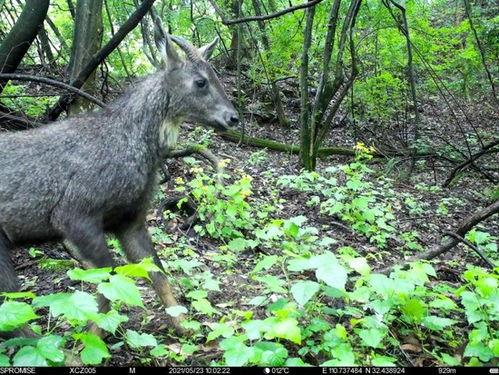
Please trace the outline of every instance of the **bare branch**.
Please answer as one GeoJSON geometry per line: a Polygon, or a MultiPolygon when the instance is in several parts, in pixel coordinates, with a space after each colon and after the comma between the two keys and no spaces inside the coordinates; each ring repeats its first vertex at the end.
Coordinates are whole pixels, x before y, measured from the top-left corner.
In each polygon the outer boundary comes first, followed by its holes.
{"type": "Polygon", "coordinates": [[[293,12],[299,10],[308,8],[316,5],[320,3],[325,0],[313,0],[306,3],[291,7],[285,9],[271,14],[266,15],[245,17],[231,20],[227,20],[223,15],[223,13],[217,5],[214,0],[209,0],[211,4],[221,19],[223,24],[228,26],[236,24],[249,22],[254,21],[262,21],[270,19],[279,17],[285,14],[293,12]]]}
{"type": "Polygon", "coordinates": [[[48,85],[65,89],[73,93],[77,94],[94,103],[103,108],[106,104],[101,101],[87,93],[68,84],[62,82],[47,78],[30,75],[10,73],[0,73],[0,80],[4,79],[9,80],[29,81],[43,83],[48,85]]]}

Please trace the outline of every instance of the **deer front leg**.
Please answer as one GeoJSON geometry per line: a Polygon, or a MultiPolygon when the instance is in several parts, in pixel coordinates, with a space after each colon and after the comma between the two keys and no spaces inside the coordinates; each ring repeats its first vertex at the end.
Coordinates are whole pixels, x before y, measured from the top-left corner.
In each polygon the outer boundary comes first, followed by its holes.
{"type": "MultiPolygon", "coordinates": [[[[63,226],[62,231],[65,239],[64,246],[72,256],[80,262],[85,269],[111,267],[115,266],[113,259],[106,245],[105,236],[102,226],[96,220],[84,218],[77,220],[73,218],[72,222],[63,226]]],[[[98,308],[99,313],[107,313],[110,309],[110,301],[100,294],[97,295],[98,308]]],[[[89,332],[93,333],[102,338],[105,336],[105,332],[94,323],[90,323],[88,327],[89,332]]]]}
{"type": "MultiPolygon", "coordinates": [[[[130,227],[118,234],[120,242],[130,262],[136,263],[140,262],[143,258],[151,257],[156,265],[160,268],[162,272],[150,272],[149,275],[152,281],[155,290],[164,306],[167,307],[177,306],[178,304],[174,295],[170,284],[165,276],[163,267],[154,248],[151,238],[144,225],[141,223],[130,227]]],[[[184,335],[188,333],[180,324],[186,319],[183,314],[176,317],[168,316],[170,323],[179,335],[184,335]]]]}

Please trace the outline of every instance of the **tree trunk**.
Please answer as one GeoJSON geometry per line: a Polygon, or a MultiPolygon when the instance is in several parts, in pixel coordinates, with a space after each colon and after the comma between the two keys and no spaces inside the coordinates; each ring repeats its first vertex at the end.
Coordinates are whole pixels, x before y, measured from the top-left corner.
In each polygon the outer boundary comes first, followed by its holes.
{"type": "MultiPolygon", "coordinates": [[[[21,14],[13,27],[0,45],[0,72],[5,73],[11,73],[15,71],[34,40],[40,29],[47,14],[50,0],[27,0],[21,14]]],[[[0,81],[0,94],[7,82],[8,81],[0,81]]]]}
{"type": "MultiPolygon", "coordinates": [[[[70,81],[74,81],[82,69],[99,49],[101,45],[103,32],[102,13],[103,0],[78,0],[76,7],[76,14],[71,57],[68,70],[70,81]]],[[[92,107],[91,103],[84,99],[78,97],[69,108],[70,114],[86,111],[92,107]]],[[[95,81],[95,70],[87,79],[82,89],[92,94],[96,92],[95,81]]]]}

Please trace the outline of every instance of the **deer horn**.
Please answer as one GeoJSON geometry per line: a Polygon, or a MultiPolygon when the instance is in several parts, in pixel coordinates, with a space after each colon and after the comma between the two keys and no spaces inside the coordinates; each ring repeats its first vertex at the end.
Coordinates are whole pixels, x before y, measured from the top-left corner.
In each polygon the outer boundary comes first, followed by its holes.
{"type": "Polygon", "coordinates": [[[203,61],[203,58],[198,49],[194,47],[191,43],[181,37],[175,36],[170,36],[171,40],[175,42],[186,54],[188,59],[192,62],[198,62],[203,61]]]}

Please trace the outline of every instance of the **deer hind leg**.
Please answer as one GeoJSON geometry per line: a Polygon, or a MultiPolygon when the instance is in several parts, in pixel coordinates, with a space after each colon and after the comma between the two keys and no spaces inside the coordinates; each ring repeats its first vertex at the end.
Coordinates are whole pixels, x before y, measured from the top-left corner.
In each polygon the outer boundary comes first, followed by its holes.
{"type": "MultiPolygon", "coordinates": [[[[64,244],[69,253],[82,264],[84,268],[89,269],[93,268],[114,267],[114,262],[111,254],[106,245],[105,235],[102,227],[97,221],[84,219],[78,220],[64,226],[61,230],[65,239],[64,244]]],[[[106,313],[110,310],[110,301],[100,294],[97,297],[99,312],[106,313]]],[[[101,337],[105,336],[104,332],[95,324],[91,323],[88,328],[90,332],[98,335],[101,337]]]]}
{"type": "MultiPolygon", "coordinates": [[[[0,278],[0,292],[17,292],[19,289],[19,284],[9,252],[11,244],[1,227],[0,228],[0,271],[2,275],[0,278]]],[[[16,337],[38,337],[27,325],[26,327],[17,329],[10,331],[0,331],[0,337],[6,339],[16,337]]],[[[3,298],[0,297],[0,306],[3,302],[3,298]]]]}
{"type": "MultiPolygon", "coordinates": [[[[133,225],[117,234],[121,244],[130,262],[136,263],[147,257],[151,257],[156,265],[163,271],[161,272],[150,272],[149,275],[152,281],[153,286],[164,306],[169,307],[179,305],[174,295],[170,284],[165,276],[163,267],[154,248],[151,238],[144,225],[141,223],[133,225]]],[[[180,324],[186,319],[182,313],[180,316],[174,317],[169,316],[168,318],[171,324],[179,335],[184,335],[188,333],[180,324]]]]}

